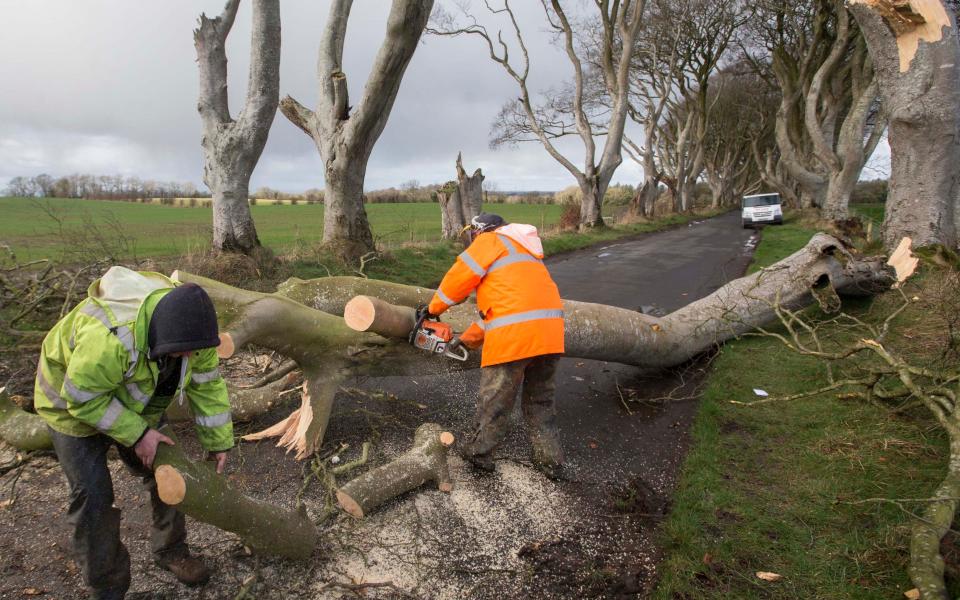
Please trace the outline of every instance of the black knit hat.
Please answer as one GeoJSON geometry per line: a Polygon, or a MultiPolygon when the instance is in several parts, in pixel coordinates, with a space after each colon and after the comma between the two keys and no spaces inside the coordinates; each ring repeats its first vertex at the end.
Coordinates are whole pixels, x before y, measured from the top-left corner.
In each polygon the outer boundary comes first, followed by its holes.
{"type": "Polygon", "coordinates": [[[163,355],[214,347],[220,344],[216,314],[213,304],[207,293],[196,284],[186,283],[168,292],[158,303],[150,320],[148,331],[149,359],[154,360],[163,355]]]}
{"type": "Polygon", "coordinates": [[[471,224],[472,228],[476,233],[480,233],[493,230],[507,224],[501,216],[493,213],[482,213],[471,219],[471,224]]]}

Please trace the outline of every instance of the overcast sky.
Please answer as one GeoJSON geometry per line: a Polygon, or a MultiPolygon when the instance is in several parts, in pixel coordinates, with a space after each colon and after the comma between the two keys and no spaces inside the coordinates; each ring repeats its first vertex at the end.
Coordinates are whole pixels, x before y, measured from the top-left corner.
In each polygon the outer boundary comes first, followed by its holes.
{"type": "MultiPolygon", "coordinates": [[[[0,188],[16,175],[87,173],[136,175],[146,179],[192,181],[202,187],[202,162],[197,95],[197,72],[192,34],[201,10],[215,17],[223,8],[223,0],[164,0],[160,2],[136,2],[128,0],[0,0],[0,188]]],[[[425,38],[410,63],[388,123],[375,148],[367,172],[367,190],[398,185],[413,178],[425,184],[454,178],[453,161],[461,150],[467,170],[482,167],[487,178],[498,190],[556,190],[574,183],[572,177],[537,144],[489,150],[489,126],[505,101],[518,96],[516,85],[488,56],[479,38],[425,38]]],[[[316,105],[315,61],[329,1],[284,0],[282,6],[281,95],[290,94],[308,107],[316,105]]],[[[263,185],[291,192],[323,186],[322,165],[313,142],[278,112],[265,150],[251,181],[251,191],[263,185]]],[[[359,101],[370,65],[382,39],[389,3],[385,0],[356,0],[351,14],[344,59],[351,100],[359,101]]],[[[531,90],[547,91],[569,78],[569,65],[544,31],[540,3],[529,0],[515,3],[531,51],[531,90]]],[[[235,117],[244,100],[249,52],[250,0],[244,0],[228,41],[231,110],[235,117]]],[[[635,185],[643,172],[626,157],[613,180],[635,185]]],[[[575,164],[582,163],[582,148],[572,141],[564,145],[575,164]]]]}

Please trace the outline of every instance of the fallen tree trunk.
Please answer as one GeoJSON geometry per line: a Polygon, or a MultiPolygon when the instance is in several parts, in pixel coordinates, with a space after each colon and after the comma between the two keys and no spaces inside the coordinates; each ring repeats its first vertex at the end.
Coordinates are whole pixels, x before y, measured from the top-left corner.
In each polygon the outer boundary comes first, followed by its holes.
{"type": "Polygon", "coordinates": [[[436,424],[427,423],[420,426],[416,431],[412,448],[392,461],[367,472],[339,488],[337,492],[337,500],[342,509],[356,518],[361,518],[386,502],[432,481],[437,482],[439,491],[450,492],[453,487],[447,464],[447,450],[454,442],[454,436],[436,424]]]}
{"type": "MultiPolygon", "coordinates": [[[[896,279],[894,271],[879,257],[863,259],[855,257],[836,239],[824,234],[816,234],[800,251],[773,265],[748,276],[733,281],[707,296],[660,318],[617,307],[565,300],[565,356],[616,362],[650,368],[675,366],[722,342],[777,320],[775,306],[800,307],[831,294],[854,296],[875,294],[888,288],[896,279]]],[[[396,337],[405,337],[400,323],[414,324],[413,309],[408,306],[399,306],[377,299],[359,297],[347,305],[346,323],[361,331],[396,337]]],[[[475,311],[460,306],[450,310],[447,320],[458,330],[463,330],[475,317],[475,311]]]]}
{"type": "MultiPolygon", "coordinates": [[[[445,372],[478,367],[478,352],[466,363],[429,356],[405,343],[398,331],[384,331],[392,340],[372,332],[354,332],[340,316],[349,300],[358,293],[398,305],[411,323],[412,306],[428,301],[433,292],[429,289],[367,279],[338,277],[287,281],[274,295],[249,291],[198,276],[177,272],[173,278],[197,283],[207,291],[215,303],[224,333],[221,356],[230,356],[242,345],[252,342],[293,358],[302,369],[307,386],[302,401],[310,403],[310,414],[286,422],[296,435],[288,440],[301,458],[310,454],[322,441],[339,380],[352,375],[404,375],[445,372]]],[[[565,300],[566,355],[648,367],[668,367],[677,365],[723,341],[775,321],[774,305],[797,307],[831,295],[870,295],[886,289],[896,277],[880,257],[863,258],[852,255],[839,240],[824,234],[817,234],[799,252],[750,276],[735,280],[709,295],[660,319],[618,307],[565,300]]],[[[273,406],[273,391],[281,387],[275,382],[270,387],[231,392],[237,415],[252,416],[273,406]]],[[[460,332],[477,319],[476,306],[468,301],[449,310],[443,317],[460,332]]]]}
{"type": "MultiPolygon", "coordinates": [[[[310,556],[316,543],[317,531],[303,507],[292,511],[248,497],[234,488],[227,478],[216,473],[211,464],[199,464],[188,460],[180,445],[159,444],[155,461],[155,474],[159,495],[163,501],[195,519],[237,534],[249,548],[261,553],[302,560],[310,556]]],[[[162,431],[169,437],[176,439],[171,429],[165,426],[162,431]]]]}

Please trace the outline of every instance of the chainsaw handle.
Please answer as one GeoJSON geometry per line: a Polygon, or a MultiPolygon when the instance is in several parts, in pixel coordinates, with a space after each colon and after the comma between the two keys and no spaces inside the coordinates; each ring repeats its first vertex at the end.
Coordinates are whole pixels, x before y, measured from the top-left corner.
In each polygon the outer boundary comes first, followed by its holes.
{"type": "Polygon", "coordinates": [[[468,359],[469,355],[467,348],[462,346],[458,337],[453,340],[450,344],[448,344],[444,354],[447,357],[464,362],[468,359]]]}

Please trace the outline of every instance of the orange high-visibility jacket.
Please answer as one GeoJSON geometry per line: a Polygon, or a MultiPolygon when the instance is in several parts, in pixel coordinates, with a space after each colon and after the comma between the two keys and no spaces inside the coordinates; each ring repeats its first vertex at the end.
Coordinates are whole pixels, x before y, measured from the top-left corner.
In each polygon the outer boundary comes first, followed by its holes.
{"type": "Polygon", "coordinates": [[[443,279],[429,306],[429,311],[436,315],[463,301],[475,290],[484,333],[481,366],[485,367],[530,357],[564,352],[563,306],[558,289],[542,261],[543,255],[534,227],[520,225],[509,225],[480,234],[458,258],[443,279]],[[517,230],[534,240],[532,251],[517,239],[517,230]]]}

